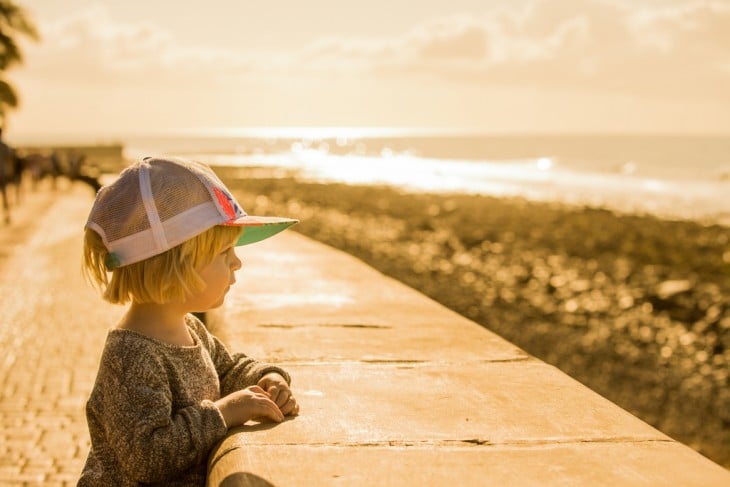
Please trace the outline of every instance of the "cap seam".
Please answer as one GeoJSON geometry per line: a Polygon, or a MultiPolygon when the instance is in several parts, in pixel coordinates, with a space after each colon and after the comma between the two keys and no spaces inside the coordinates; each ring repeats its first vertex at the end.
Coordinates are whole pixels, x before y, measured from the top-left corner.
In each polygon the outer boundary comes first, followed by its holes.
{"type": "Polygon", "coordinates": [[[154,196],[152,192],[149,165],[141,164],[139,174],[139,181],[142,201],[146,211],[152,234],[154,240],[159,249],[164,249],[168,248],[168,243],[162,225],[156,205],[154,196]]]}

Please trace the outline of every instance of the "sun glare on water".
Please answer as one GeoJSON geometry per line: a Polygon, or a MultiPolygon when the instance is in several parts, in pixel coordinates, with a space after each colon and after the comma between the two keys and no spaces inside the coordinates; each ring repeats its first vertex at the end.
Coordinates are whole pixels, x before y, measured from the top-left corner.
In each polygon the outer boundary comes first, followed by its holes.
{"type": "Polygon", "coordinates": [[[553,160],[547,157],[542,157],[538,159],[536,164],[538,169],[544,171],[550,170],[553,165],[553,160]]]}

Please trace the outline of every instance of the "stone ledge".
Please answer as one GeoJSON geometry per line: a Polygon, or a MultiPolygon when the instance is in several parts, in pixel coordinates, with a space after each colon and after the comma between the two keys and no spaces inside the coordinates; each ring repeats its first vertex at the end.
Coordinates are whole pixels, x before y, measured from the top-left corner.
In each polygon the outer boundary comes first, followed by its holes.
{"type": "Polygon", "coordinates": [[[353,257],[290,232],[240,250],[245,266],[224,307],[209,315],[209,326],[233,349],[284,366],[293,376],[293,388],[301,405],[301,415],[279,425],[251,423],[231,431],[209,457],[209,485],[440,485],[457,482],[461,485],[730,485],[730,472],[660,432],[554,368],[534,358],[498,336],[378,272],[353,257]]]}

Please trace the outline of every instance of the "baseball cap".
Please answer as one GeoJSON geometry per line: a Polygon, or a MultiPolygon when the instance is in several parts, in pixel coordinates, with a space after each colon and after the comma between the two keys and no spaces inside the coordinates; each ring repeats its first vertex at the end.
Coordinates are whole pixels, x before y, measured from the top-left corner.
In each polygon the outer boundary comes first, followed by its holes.
{"type": "Polygon", "coordinates": [[[93,230],[100,235],[108,251],[107,268],[111,269],[135,263],[162,253],[217,225],[243,226],[243,232],[235,246],[251,244],[273,236],[299,221],[291,218],[248,215],[209,166],[197,161],[174,157],[146,157],[123,170],[114,182],[101,188],[97,194],[85,227],[93,230]]]}

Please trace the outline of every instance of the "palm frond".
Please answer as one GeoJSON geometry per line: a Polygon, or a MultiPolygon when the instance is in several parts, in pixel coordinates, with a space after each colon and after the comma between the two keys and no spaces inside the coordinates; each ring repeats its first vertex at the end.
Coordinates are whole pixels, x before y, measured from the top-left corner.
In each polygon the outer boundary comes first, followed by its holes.
{"type": "Polygon", "coordinates": [[[8,30],[25,35],[34,40],[39,40],[40,37],[37,28],[24,9],[13,2],[9,0],[0,0],[0,29],[4,31],[8,30]]]}
{"type": "Polygon", "coordinates": [[[18,63],[22,63],[23,57],[21,52],[17,44],[13,38],[0,31],[0,70],[3,70],[12,65],[18,63]]]}
{"type": "Polygon", "coordinates": [[[0,108],[4,114],[5,107],[16,108],[19,104],[19,99],[15,90],[9,83],[4,80],[0,79],[0,108]]]}

